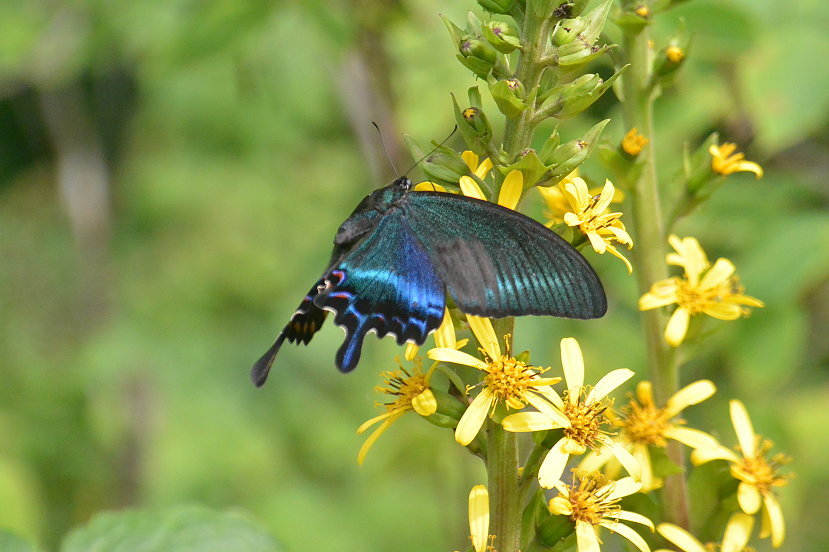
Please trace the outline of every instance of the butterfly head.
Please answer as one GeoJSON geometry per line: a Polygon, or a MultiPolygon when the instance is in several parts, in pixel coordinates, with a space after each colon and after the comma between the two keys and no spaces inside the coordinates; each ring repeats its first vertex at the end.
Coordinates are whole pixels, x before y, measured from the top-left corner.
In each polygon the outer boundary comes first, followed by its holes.
{"type": "Polygon", "coordinates": [[[394,189],[404,193],[410,191],[413,185],[412,181],[406,176],[402,176],[394,180],[391,185],[394,189]]]}

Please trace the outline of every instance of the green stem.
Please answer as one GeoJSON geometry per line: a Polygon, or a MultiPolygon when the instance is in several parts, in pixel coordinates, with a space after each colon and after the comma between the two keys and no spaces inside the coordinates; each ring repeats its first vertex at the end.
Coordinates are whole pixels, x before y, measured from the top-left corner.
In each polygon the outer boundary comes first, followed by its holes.
{"type": "MultiPolygon", "coordinates": [[[[504,430],[499,423],[487,420],[488,445],[487,456],[488,489],[490,500],[490,533],[496,536],[495,549],[501,552],[519,552],[521,543],[521,524],[523,495],[520,484],[517,436],[504,430]]],[[[550,20],[542,14],[534,14],[530,9],[523,20],[525,46],[519,57],[515,75],[524,85],[529,94],[538,87],[544,67],[540,62],[546,52],[550,20]]],[[[506,120],[503,142],[503,149],[510,159],[515,159],[521,151],[531,146],[535,126],[533,105],[517,117],[506,120]]],[[[512,333],[514,321],[512,317],[495,321],[494,328],[499,338],[512,333]]]]}
{"type": "Polygon", "coordinates": [[[500,424],[488,419],[487,423],[488,445],[488,489],[490,500],[490,534],[495,535],[495,549],[501,552],[518,552],[520,548],[521,514],[521,497],[519,493],[518,456],[517,435],[503,429],[500,424]]]}
{"type": "MultiPolygon", "coordinates": [[[[525,21],[524,36],[525,43],[524,48],[519,58],[514,77],[521,82],[529,96],[539,86],[542,74],[545,68],[542,59],[546,54],[551,20],[538,14],[528,14],[525,21]]],[[[505,151],[513,158],[523,150],[531,146],[535,125],[535,111],[534,106],[530,106],[517,117],[508,119],[505,126],[503,146],[505,151]]]]}
{"type": "MultiPolygon", "coordinates": [[[[625,127],[638,129],[649,141],[638,162],[644,164],[638,180],[631,184],[632,192],[630,196],[635,244],[634,250],[635,270],[640,295],[646,293],[653,283],[669,277],[665,259],[666,249],[663,217],[661,208],[655,158],[655,140],[653,120],[653,98],[650,87],[651,65],[648,27],[640,30],[625,30],[623,45],[630,67],[623,79],[623,111],[625,127]]],[[[679,389],[679,374],[672,352],[664,341],[663,332],[666,322],[665,314],[660,308],[641,312],[647,348],[649,371],[658,405],[663,404],[679,389]]],[[[683,527],[688,527],[687,485],[683,473],[666,477],[663,493],[665,512],[668,520],[683,527]]],[[[684,462],[681,447],[669,446],[667,452],[670,459],[681,467],[684,462]]]]}

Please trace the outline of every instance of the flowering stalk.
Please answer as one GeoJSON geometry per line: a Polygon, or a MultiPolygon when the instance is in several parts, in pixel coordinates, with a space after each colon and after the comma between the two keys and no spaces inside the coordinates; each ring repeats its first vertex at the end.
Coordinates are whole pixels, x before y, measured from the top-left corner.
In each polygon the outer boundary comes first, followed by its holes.
{"type": "MultiPolygon", "coordinates": [[[[653,118],[653,81],[649,26],[645,25],[623,25],[623,48],[629,68],[623,79],[621,103],[625,128],[637,128],[648,141],[638,158],[643,167],[635,181],[629,183],[634,232],[637,242],[634,252],[635,270],[640,295],[646,293],[654,282],[665,279],[668,275],[665,263],[665,225],[662,213],[657,175],[653,118]]],[[[658,310],[642,311],[643,328],[647,347],[649,372],[657,402],[664,403],[679,390],[678,369],[672,349],[667,346],[662,336],[666,321],[664,313],[658,310]]],[[[667,519],[680,526],[687,527],[689,520],[686,482],[682,474],[667,476],[663,493],[667,519]]],[[[678,443],[670,443],[667,450],[668,456],[678,466],[683,466],[682,451],[678,443]]],[[[634,11],[637,7],[623,1],[623,9],[634,11]]]]}
{"type": "MultiPolygon", "coordinates": [[[[520,483],[517,435],[504,430],[500,423],[488,420],[487,430],[489,447],[487,461],[488,485],[490,496],[491,531],[497,538],[497,549],[503,552],[520,550],[522,503],[523,496],[520,483]]],[[[515,77],[528,91],[538,87],[544,66],[541,61],[549,35],[550,16],[544,13],[533,13],[529,8],[523,21],[524,48],[519,54],[515,77]]],[[[503,150],[510,159],[515,159],[520,152],[531,145],[535,126],[534,109],[530,107],[521,112],[517,118],[508,118],[504,129],[503,150]]],[[[511,317],[496,323],[496,335],[511,336],[515,320],[511,317]]],[[[529,3],[530,8],[537,4],[529,3]]]]}

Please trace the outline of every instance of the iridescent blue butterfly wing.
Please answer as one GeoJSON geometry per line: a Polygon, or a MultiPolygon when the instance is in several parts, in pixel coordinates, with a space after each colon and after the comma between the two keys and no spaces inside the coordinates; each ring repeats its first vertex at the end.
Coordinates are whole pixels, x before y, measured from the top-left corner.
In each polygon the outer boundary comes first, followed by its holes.
{"type": "Polygon", "coordinates": [[[487,202],[463,196],[432,192],[409,192],[401,203],[407,221],[426,251],[439,276],[461,310],[471,314],[492,317],[543,315],[583,319],[596,318],[604,315],[607,308],[606,296],[597,275],[581,254],[559,236],[538,222],[515,211],[487,202]]]}
{"type": "Polygon", "coordinates": [[[264,383],[273,360],[284,340],[308,342],[321,324],[327,311],[334,312],[334,322],[345,329],[346,337],[336,356],[336,364],[342,372],[352,371],[359,361],[363,339],[368,332],[375,331],[380,338],[392,333],[400,346],[407,341],[423,344],[427,336],[438,327],[443,317],[445,301],[445,287],[439,278],[427,254],[399,210],[394,210],[382,218],[367,236],[350,248],[336,261],[311,290],[272,346],[253,367],[252,378],[257,387],[264,383]]]}

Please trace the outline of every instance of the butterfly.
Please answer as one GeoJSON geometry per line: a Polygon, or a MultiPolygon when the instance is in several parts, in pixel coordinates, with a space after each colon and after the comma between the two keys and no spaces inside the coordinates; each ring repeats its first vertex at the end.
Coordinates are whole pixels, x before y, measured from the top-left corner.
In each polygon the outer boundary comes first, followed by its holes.
{"type": "Polygon", "coordinates": [[[366,196],[336,232],[331,260],[322,276],[312,287],[268,351],[253,366],[251,376],[256,387],[264,384],[275,357],[284,341],[308,343],[331,312],[336,325],[345,328],[345,340],[336,355],[336,366],[344,373],[357,367],[365,335],[372,330],[381,338],[393,334],[399,346],[409,341],[422,346],[429,334],[439,327],[444,314],[447,290],[462,312],[493,318],[526,315],[548,315],[586,320],[603,316],[607,308],[606,295],[596,273],[576,249],[550,229],[523,214],[483,200],[448,193],[412,190],[412,181],[404,176],[366,196]]]}

